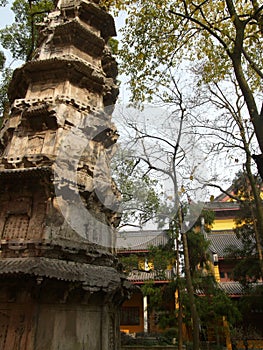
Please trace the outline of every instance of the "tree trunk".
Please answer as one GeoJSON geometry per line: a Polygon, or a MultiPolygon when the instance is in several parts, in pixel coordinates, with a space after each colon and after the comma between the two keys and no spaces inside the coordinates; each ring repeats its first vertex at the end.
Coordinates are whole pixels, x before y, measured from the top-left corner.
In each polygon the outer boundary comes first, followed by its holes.
{"type": "Polygon", "coordinates": [[[178,315],[178,350],[182,350],[183,348],[183,331],[182,333],[183,325],[183,316],[182,309],[181,292],[180,287],[179,285],[178,292],[178,302],[179,306],[178,315]]]}
{"type": "Polygon", "coordinates": [[[188,248],[186,233],[183,233],[182,236],[183,245],[184,257],[185,268],[186,282],[189,300],[190,300],[190,307],[192,320],[193,330],[193,350],[199,350],[199,318],[196,307],[194,295],[194,291],[191,278],[190,269],[189,259],[188,248]]]}
{"type": "Polygon", "coordinates": [[[181,290],[180,271],[180,263],[179,246],[179,242],[178,235],[177,233],[176,242],[176,274],[178,285],[178,331],[178,350],[182,350],[183,346],[183,334],[182,330],[183,326],[183,314],[182,309],[181,290]]]}
{"type": "MultiPolygon", "coordinates": [[[[263,149],[263,118],[262,113],[259,112],[252,90],[249,85],[248,80],[245,75],[242,65],[242,52],[244,40],[244,35],[247,23],[245,21],[241,21],[236,15],[234,5],[232,1],[227,1],[227,4],[230,15],[233,16],[234,20],[233,22],[236,30],[236,35],[234,43],[233,51],[229,51],[228,54],[232,62],[236,79],[241,90],[249,113],[251,122],[253,126],[258,143],[261,154],[255,156],[260,158],[262,165],[263,149]]],[[[257,164],[260,174],[263,181],[262,172],[262,168],[257,164]]]]}
{"type": "Polygon", "coordinates": [[[255,206],[255,213],[252,206],[251,209],[254,224],[255,232],[256,247],[258,254],[260,266],[261,277],[263,277],[263,262],[262,247],[261,243],[263,240],[263,211],[262,200],[260,196],[260,190],[258,189],[251,171],[250,161],[249,157],[246,163],[246,169],[252,193],[254,198],[255,206]]]}

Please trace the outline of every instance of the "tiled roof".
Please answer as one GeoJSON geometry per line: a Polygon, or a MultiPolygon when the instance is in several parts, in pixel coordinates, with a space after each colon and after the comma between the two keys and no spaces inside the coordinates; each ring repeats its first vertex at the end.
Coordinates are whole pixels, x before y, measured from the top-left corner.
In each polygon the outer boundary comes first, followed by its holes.
{"type": "MultiPolygon", "coordinates": [[[[135,231],[119,232],[117,235],[117,241],[116,246],[118,252],[132,252],[147,251],[151,246],[155,246],[164,245],[168,242],[168,236],[166,232],[157,230],[149,231],[135,231]]],[[[218,254],[218,258],[224,258],[227,254],[226,249],[230,246],[242,248],[242,242],[236,237],[235,233],[231,230],[224,230],[209,234],[207,237],[210,242],[210,250],[218,254]]]]}
{"type": "Polygon", "coordinates": [[[82,285],[86,288],[94,291],[102,289],[106,291],[110,289],[114,289],[118,287],[120,282],[120,277],[118,273],[114,268],[102,266],[97,266],[69,261],[41,257],[39,258],[6,258],[0,260],[0,278],[4,275],[30,275],[42,277],[53,278],[58,280],[82,282],[82,285]]]}
{"type": "Polygon", "coordinates": [[[235,202],[222,202],[212,201],[214,202],[209,202],[205,204],[205,209],[213,210],[217,210],[217,209],[221,211],[222,210],[238,210],[239,208],[239,203],[235,202]]]}
{"type": "Polygon", "coordinates": [[[229,281],[231,282],[221,282],[220,281],[219,286],[226,294],[231,295],[242,295],[243,293],[243,287],[239,282],[233,281],[229,281]]]}
{"type": "Polygon", "coordinates": [[[170,280],[171,278],[172,271],[168,270],[165,271],[165,275],[158,275],[156,271],[152,271],[146,272],[147,271],[132,270],[134,271],[130,272],[127,278],[130,281],[135,283],[138,282],[151,281],[149,280],[159,281],[163,281],[170,280]]]}
{"type": "Polygon", "coordinates": [[[117,240],[116,247],[119,252],[127,250],[130,251],[139,251],[148,250],[150,246],[154,246],[165,245],[168,241],[168,237],[165,231],[154,230],[150,231],[133,231],[119,232],[117,235],[117,240]]]}
{"type": "Polygon", "coordinates": [[[242,248],[242,241],[236,237],[235,233],[232,231],[220,231],[226,233],[212,233],[207,236],[207,237],[210,242],[210,250],[218,254],[218,257],[221,258],[225,257],[227,254],[226,249],[229,247],[242,248]]]}
{"type": "MultiPolygon", "coordinates": [[[[127,278],[130,282],[137,283],[149,281],[154,280],[156,284],[156,282],[160,281],[165,282],[163,281],[171,280],[171,275],[172,271],[169,270],[165,271],[165,276],[157,276],[156,272],[154,271],[147,272],[143,271],[134,270],[129,274],[127,278]]],[[[230,281],[228,282],[219,282],[218,284],[221,289],[228,295],[233,297],[234,296],[240,296],[244,294],[245,292],[243,287],[242,284],[236,281],[230,281]]],[[[253,283],[253,287],[259,286],[263,286],[263,282],[253,283]]],[[[203,294],[203,293],[199,291],[198,294],[203,294]]]]}
{"type": "MultiPolygon", "coordinates": [[[[231,282],[221,282],[219,283],[219,287],[229,295],[237,295],[237,296],[245,294],[245,292],[243,286],[239,282],[233,281],[229,281],[231,282]]],[[[263,286],[263,282],[252,283],[252,288],[254,288],[258,286],[263,286]]]]}
{"type": "Polygon", "coordinates": [[[28,173],[30,172],[36,174],[36,175],[40,173],[41,172],[50,172],[52,171],[51,167],[46,166],[42,166],[40,167],[30,167],[26,168],[8,169],[0,169],[0,176],[19,174],[20,175],[24,173],[28,173]]]}

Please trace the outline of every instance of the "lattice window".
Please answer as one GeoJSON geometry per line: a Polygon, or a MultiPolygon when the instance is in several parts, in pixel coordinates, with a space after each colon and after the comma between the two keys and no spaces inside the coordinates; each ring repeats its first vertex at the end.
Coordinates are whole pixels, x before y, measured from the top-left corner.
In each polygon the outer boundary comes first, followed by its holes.
{"type": "Polygon", "coordinates": [[[122,307],[121,312],[121,319],[120,324],[123,325],[140,325],[139,308],[140,307],[122,307]]]}
{"type": "Polygon", "coordinates": [[[5,239],[11,239],[26,238],[28,230],[29,222],[29,218],[27,214],[22,214],[18,215],[12,214],[7,217],[2,238],[5,239]]]}

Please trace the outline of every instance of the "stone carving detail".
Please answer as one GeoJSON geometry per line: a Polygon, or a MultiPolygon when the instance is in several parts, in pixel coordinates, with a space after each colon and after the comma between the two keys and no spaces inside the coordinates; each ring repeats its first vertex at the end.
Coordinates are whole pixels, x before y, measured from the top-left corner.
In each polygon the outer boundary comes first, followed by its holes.
{"type": "Polygon", "coordinates": [[[115,327],[115,319],[111,314],[110,318],[109,327],[109,350],[113,350],[117,349],[115,347],[115,337],[116,339],[115,332],[116,332],[115,327]]]}
{"type": "Polygon", "coordinates": [[[28,148],[27,153],[32,154],[40,154],[43,146],[44,140],[44,135],[34,135],[28,138],[28,148]]]}
{"type": "Polygon", "coordinates": [[[29,223],[29,218],[27,214],[23,214],[17,215],[12,214],[8,216],[6,220],[2,237],[4,239],[25,239],[27,236],[28,229],[29,223]]]}

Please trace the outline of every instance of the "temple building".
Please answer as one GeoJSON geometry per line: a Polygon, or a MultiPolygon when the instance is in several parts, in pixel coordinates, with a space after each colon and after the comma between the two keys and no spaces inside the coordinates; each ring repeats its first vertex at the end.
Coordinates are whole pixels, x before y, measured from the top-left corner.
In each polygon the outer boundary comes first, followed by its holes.
{"type": "MultiPolygon", "coordinates": [[[[154,256],[150,255],[153,247],[167,247],[170,238],[169,233],[165,230],[128,231],[119,232],[117,238],[118,256],[129,263],[127,278],[137,289],[130,299],[125,301],[122,306],[121,324],[120,328],[122,332],[139,338],[144,334],[158,337],[168,331],[170,327],[162,328],[159,324],[159,317],[160,313],[174,314],[177,307],[176,298],[176,293],[169,299],[167,293],[161,311],[149,310],[151,295],[145,295],[142,291],[142,286],[149,284],[155,288],[168,289],[169,283],[175,279],[175,272],[172,265],[168,266],[164,273],[160,275],[155,267],[154,256]]],[[[205,209],[214,212],[215,218],[209,233],[202,231],[209,243],[209,253],[211,260],[211,270],[219,288],[236,304],[247,292],[242,284],[238,281],[234,280],[233,271],[235,267],[241,260],[240,256],[230,256],[228,250],[229,248],[242,249],[244,244],[241,238],[237,237],[234,231],[236,218],[240,210],[240,205],[223,193],[212,202],[206,203],[205,209]]],[[[222,322],[215,326],[212,322],[204,329],[200,330],[200,338],[208,349],[219,345],[230,350],[234,349],[227,322],[223,317],[222,322]]],[[[247,312],[244,324],[252,329],[256,329],[259,334],[263,334],[262,322],[263,310],[258,305],[247,312]]],[[[249,348],[262,349],[263,340],[250,332],[247,337],[249,348]]],[[[191,333],[191,327],[183,325],[183,341],[186,343],[192,340],[191,333]]],[[[236,343],[236,349],[245,349],[243,342],[244,337],[235,339],[236,343]]],[[[262,287],[263,283],[261,279],[254,282],[253,287],[262,287]]],[[[198,298],[202,298],[205,294],[198,289],[194,295],[198,298]]],[[[170,329],[176,329],[178,321],[175,321],[170,329]]]]}

